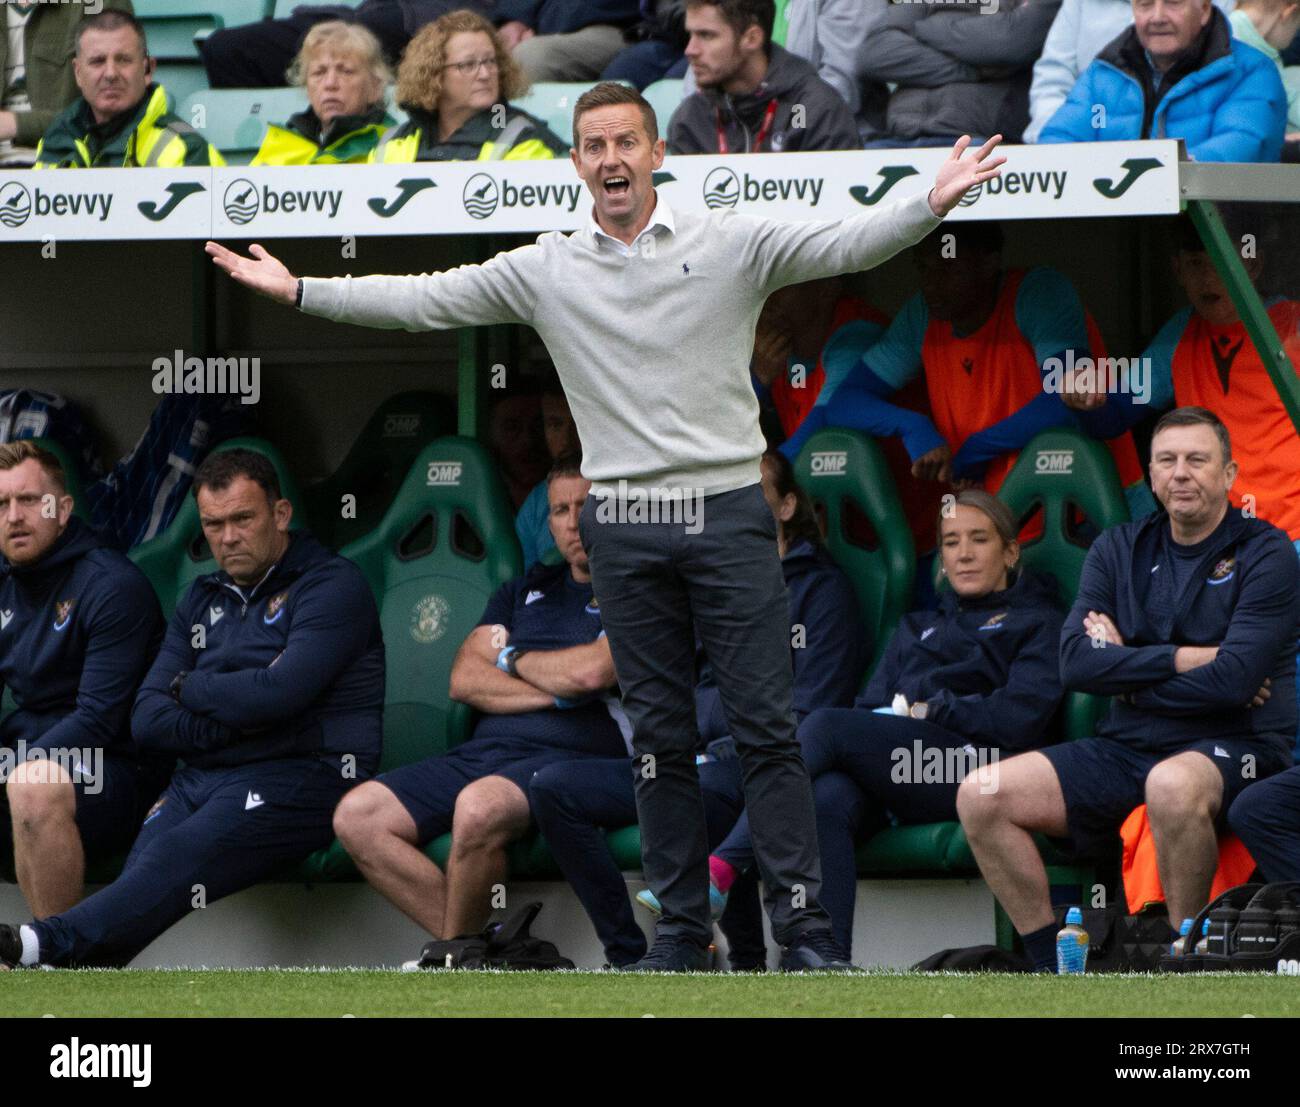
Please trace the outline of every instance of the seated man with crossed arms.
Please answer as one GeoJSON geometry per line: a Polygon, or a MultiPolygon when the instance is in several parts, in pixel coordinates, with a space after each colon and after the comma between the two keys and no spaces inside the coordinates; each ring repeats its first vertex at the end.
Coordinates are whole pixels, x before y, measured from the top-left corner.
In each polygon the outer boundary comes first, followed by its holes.
{"type": "Polygon", "coordinates": [[[482,714],[470,739],[450,752],[390,771],[346,796],[334,817],[335,832],[369,883],[436,939],[455,938],[481,929],[492,908],[493,890],[506,876],[506,847],[533,825],[528,790],[532,775],[549,764],[579,758],[627,756],[629,727],[610,691],[615,683],[614,669],[577,524],[590,484],[580,473],[580,459],[572,456],[558,460],[549,475],[550,530],[565,561],[555,566],[541,565],[498,589],[456,656],[450,678],[451,699],[470,704],[482,714]],[[422,851],[422,847],[451,830],[454,839],[445,874],[422,851]]]}

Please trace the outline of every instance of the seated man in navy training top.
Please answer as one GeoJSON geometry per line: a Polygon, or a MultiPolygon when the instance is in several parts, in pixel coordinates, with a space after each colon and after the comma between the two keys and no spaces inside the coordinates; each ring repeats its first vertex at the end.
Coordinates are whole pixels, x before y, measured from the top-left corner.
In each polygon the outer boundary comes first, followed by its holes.
{"type": "Polygon", "coordinates": [[[1064,688],[1115,697],[1095,737],[1068,742],[1002,762],[996,791],[982,793],[974,776],[962,781],[957,808],[982,873],[1024,940],[1026,952],[1040,971],[1055,966],[1055,926],[1044,866],[1032,837],[1034,832],[1070,839],[1077,852],[1089,855],[1114,846],[1119,826],[1134,808],[1146,802],[1171,923],[1195,916],[1206,902],[1218,862],[1217,832],[1225,828],[1228,809],[1245,787],[1290,765],[1296,724],[1295,655],[1300,599],[1300,571],[1290,539],[1274,525],[1232,509],[1227,496],[1236,475],[1228,433],[1219,418],[1201,407],[1180,407],[1161,417],[1152,436],[1150,470],[1154,492],[1165,511],[1103,531],[1088,551],[1076,599],[1061,632],[1061,675],[1064,688]]]}
{"type": "Polygon", "coordinates": [[[369,883],[438,940],[479,931],[491,912],[493,887],[506,877],[506,845],[525,834],[532,823],[527,789],[534,773],[553,762],[582,757],[627,756],[630,729],[614,696],[614,668],[577,525],[591,483],[580,474],[580,457],[557,460],[549,476],[550,527],[564,563],[541,566],[497,589],[457,654],[450,677],[450,697],[482,712],[470,739],[447,753],[387,772],[346,796],[333,820],[337,835],[369,883]],[[445,875],[422,851],[422,846],[450,831],[454,840],[445,875]]]}
{"type": "MultiPolygon", "coordinates": [[[[12,825],[14,861],[18,882],[35,918],[54,915],[75,905],[82,896],[86,859],[107,857],[129,848],[148,809],[166,785],[175,758],[139,756],[130,741],[129,710],[162,638],[163,618],[149,581],[124,555],[108,548],[74,513],[59,458],[29,440],[0,445],[0,632],[0,683],[11,692],[18,707],[0,723],[0,744],[8,755],[0,770],[12,825]]],[[[10,818],[0,813],[0,839],[10,832],[10,818]]]]}
{"type": "Polygon", "coordinates": [[[179,604],[132,711],[132,735],[142,748],[181,756],[185,762],[146,818],[119,879],[70,909],[20,928],[0,924],[0,964],[69,966],[125,964],[186,913],[262,880],[331,842],[331,815],[343,793],[375,770],[380,756],[385,652],[375,602],[362,573],[349,561],[329,551],[304,531],[289,532],[292,505],[282,498],[275,470],[263,455],[245,449],[214,453],[198,468],[193,481],[201,525],[221,570],[195,580],[179,604]]]}
{"type": "MultiPolygon", "coordinates": [[[[818,708],[850,705],[871,653],[852,584],[825,547],[811,499],[797,483],[791,462],[777,451],[767,451],[761,461],[761,490],[778,527],[778,550],[789,599],[794,714],[799,721],[818,708]]],[[[572,759],[549,766],[534,775],[529,794],[536,819],[559,866],[585,907],[611,966],[629,966],[646,954],[645,938],[634,916],[623,876],[607,846],[603,832],[636,823],[635,779],[651,769],[647,758],[572,759]]],[[[699,774],[709,844],[715,845],[731,830],[744,808],[741,766],[714,674],[697,639],[696,717],[701,739],[699,774]]],[[[767,961],[755,870],[744,881],[729,885],[730,901],[714,879],[709,896],[712,910],[727,938],[732,971],[763,970],[767,961]]],[[[636,898],[658,915],[658,899],[647,889],[636,898]]]]}

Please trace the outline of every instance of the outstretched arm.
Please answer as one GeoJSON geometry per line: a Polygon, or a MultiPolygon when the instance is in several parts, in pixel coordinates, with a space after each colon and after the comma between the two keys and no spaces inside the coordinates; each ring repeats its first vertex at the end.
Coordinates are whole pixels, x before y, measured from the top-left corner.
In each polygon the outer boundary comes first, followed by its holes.
{"type": "Polygon", "coordinates": [[[533,264],[540,258],[540,246],[530,245],[498,255],[486,262],[431,274],[300,279],[261,246],[253,244],[248,258],[211,241],[204,247],[216,265],[239,283],[284,305],[297,304],[299,284],[304,289],[299,307],[306,313],[337,321],[384,329],[404,329],[412,332],[504,323],[531,324],[540,277],[533,264]]]}

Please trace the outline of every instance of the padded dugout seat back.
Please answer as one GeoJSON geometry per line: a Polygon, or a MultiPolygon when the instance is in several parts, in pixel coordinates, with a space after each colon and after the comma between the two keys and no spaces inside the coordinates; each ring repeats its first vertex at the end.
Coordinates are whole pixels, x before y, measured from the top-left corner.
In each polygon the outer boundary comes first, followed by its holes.
{"type": "MultiPolygon", "coordinates": [[[[159,598],[165,618],[170,618],[178,601],[194,580],[217,569],[217,564],[203,535],[196,503],[192,494],[187,496],[169,527],[154,538],[132,549],[128,555],[150,580],[159,598]]],[[[214,448],[212,454],[242,448],[259,452],[270,460],[278,475],[282,495],[293,505],[292,530],[310,526],[306,505],[296,483],[278,450],[264,439],[249,437],[240,437],[227,440],[214,448]]]]}
{"type": "MultiPolygon", "coordinates": [[[[1053,429],[1038,434],[1023,450],[997,494],[1008,505],[1021,523],[1041,509],[1044,525],[1040,536],[1022,546],[1021,565],[1055,577],[1062,605],[1068,609],[1076,595],[1090,539],[1080,532],[1079,515],[1097,532],[1129,520],[1129,510],[1111,453],[1101,442],[1069,429],[1053,429]]],[[[1067,693],[1063,707],[1063,737],[1068,740],[1088,736],[1108,707],[1109,699],[1078,692],[1067,693]]]]}
{"type": "Polygon", "coordinates": [[[419,454],[431,441],[455,431],[455,401],[431,392],[413,391],[396,394],[383,401],[370,417],[335,472],[305,491],[309,512],[318,529],[318,539],[336,550],[376,530],[419,454]],[[355,518],[343,517],[343,496],[355,496],[355,518]]]}
{"type": "Polygon", "coordinates": [[[878,443],[858,431],[826,428],[809,437],[795,464],[796,479],[811,497],[820,517],[824,515],[827,549],[852,582],[872,648],[871,671],[912,599],[916,564],[915,545],[888,466],[878,443]],[[875,545],[865,543],[860,536],[864,519],[875,536],[875,545]]]}
{"type": "Polygon", "coordinates": [[[491,594],[502,584],[522,574],[521,559],[509,501],[489,452],[471,439],[451,435],[431,443],[419,454],[376,530],[340,551],[356,562],[372,586],[379,606],[386,651],[386,678],[383,769],[389,769],[444,752],[467,737],[471,712],[465,705],[453,703],[448,696],[451,667],[459,647],[479,619],[491,594]]]}

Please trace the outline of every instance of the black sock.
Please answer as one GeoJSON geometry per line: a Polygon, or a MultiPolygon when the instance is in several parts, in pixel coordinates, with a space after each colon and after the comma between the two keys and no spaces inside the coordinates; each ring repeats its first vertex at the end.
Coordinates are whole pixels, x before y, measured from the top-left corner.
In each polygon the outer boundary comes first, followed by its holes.
{"type": "Polygon", "coordinates": [[[1053,923],[1026,934],[1022,934],[1021,938],[1027,954],[1033,964],[1035,972],[1049,972],[1053,973],[1057,972],[1056,955],[1056,940],[1058,927],[1053,923]]]}

